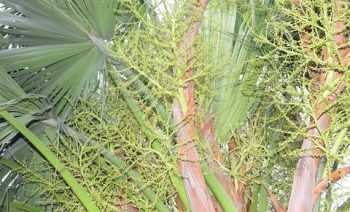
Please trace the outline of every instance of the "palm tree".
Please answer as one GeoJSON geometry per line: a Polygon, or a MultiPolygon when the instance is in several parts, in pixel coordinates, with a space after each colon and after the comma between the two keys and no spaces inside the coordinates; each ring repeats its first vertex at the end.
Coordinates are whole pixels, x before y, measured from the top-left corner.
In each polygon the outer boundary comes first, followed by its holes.
{"type": "MultiPolygon", "coordinates": [[[[57,117],[65,117],[76,103],[83,91],[88,93],[99,83],[98,74],[103,72],[105,68],[106,56],[102,49],[113,36],[115,20],[114,13],[115,1],[106,1],[99,3],[92,1],[1,1],[4,5],[1,17],[2,31],[6,36],[3,40],[6,49],[1,52],[2,74],[2,101],[3,105],[1,113],[5,121],[2,125],[3,132],[2,143],[5,158],[12,158],[23,162],[31,158],[31,152],[33,147],[58,170],[64,169],[64,166],[47,147],[33,132],[40,135],[44,130],[41,124],[43,120],[50,119],[50,116],[57,117]],[[25,137],[17,136],[17,130],[25,137]],[[29,139],[31,146],[23,138],[29,139]]],[[[78,184],[75,191],[84,205],[91,210],[98,210],[89,196],[78,184]]],[[[18,176],[6,168],[2,175],[6,179],[5,188],[9,185],[18,184],[18,176]]],[[[70,172],[59,171],[69,185],[78,183],[70,172]]],[[[3,192],[2,203],[8,193],[3,192]]]]}
{"type": "Polygon", "coordinates": [[[118,211],[269,211],[269,198],[275,211],[286,211],[274,191],[281,195],[281,202],[289,202],[288,211],[311,211],[333,202],[329,194],[317,204],[320,194],[330,182],[336,182],[350,171],[347,167],[333,170],[329,168],[342,160],[347,148],[348,98],[345,89],[349,50],[346,41],[346,4],[336,0],[334,4],[321,1],[235,1],[207,1],[67,0],[0,0],[3,5],[0,14],[0,118],[0,209],[10,211],[118,211]],[[299,160],[293,181],[293,173],[301,140],[304,155],[299,160]]]}

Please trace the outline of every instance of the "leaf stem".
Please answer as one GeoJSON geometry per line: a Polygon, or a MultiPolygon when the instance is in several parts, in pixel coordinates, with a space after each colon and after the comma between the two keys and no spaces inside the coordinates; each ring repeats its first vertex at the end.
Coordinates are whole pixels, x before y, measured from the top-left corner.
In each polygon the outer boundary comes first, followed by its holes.
{"type": "Polygon", "coordinates": [[[30,142],[48,161],[60,174],[64,180],[70,187],[84,206],[89,212],[98,212],[100,211],[95,204],[90,195],[79,183],[73,175],[69,171],[67,168],[43,142],[35,135],[23,124],[16,119],[13,115],[6,111],[0,109],[0,116],[2,117],[17,129],[23,136],[27,138],[30,142]]]}
{"type": "Polygon", "coordinates": [[[216,200],[217,200],[221,207],[224,212],[237,212],[236,207],[233,202],[230,196],[229,196],[220,182],[217,178],[215,174],[209,168],[206,164],[202,164],[202,169],[207,173],[203,175],[207,184],[209,188],[214,195],[216,200]]]}

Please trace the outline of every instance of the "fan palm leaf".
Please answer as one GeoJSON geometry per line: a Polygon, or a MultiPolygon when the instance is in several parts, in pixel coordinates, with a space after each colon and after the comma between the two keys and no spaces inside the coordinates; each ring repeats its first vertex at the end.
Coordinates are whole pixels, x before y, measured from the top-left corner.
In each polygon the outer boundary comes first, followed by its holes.
{"type": "MultiPolygon", "coordinates": [[[[38,97],[40,96],[27,95],[18,85],[6,72],[3,68],[0,67],[0,108],[5,109],[9,111],[19,119],[22,123],[27,124],[31,122],[37,118],[36,114],[40,113],[45,109],[45,105],[43,101],[38,97]]],[[[1,120],[0,125],[0,147],[4,147],[11,142],[11,140],[17,135],[17,130],[12,126],[5,122],[1,120]]],[[[1,154],[1,148],[0,149],[1,154]]]]}
{"type": "Polygon", "coordinates": [[[254,58],[259,55],[259,51],[255,45],[254,36],[263,32],[264,21],[267,15],[264,9],[269,2],[250,4],[249,9],[253,12],[247,12],[242,14],[242,10],[238,4],[228,5],[224,4],[218,8],[214,5],[210,7],[206,14],[203,33],[205,41],[208,43],[210,52],[208,52],[209,57],[208,60],[214,63],[215,67],[223,67],[217,72],[216,77],[212,84],[213,98],[213,102],[210,108],[210,112],[215,114],[215,121],[216,135],[220,143],[226,143],[229,139],[233,132],[243,126],[253,105],[257,100],[256,95],[252,95],[251,88],[256,87],[256,83],[260,72],[256,71],[254,65],[254,58]],[[261,20],[257,25],[257,20],[261,20]]]}
{"type": "Polygon", "coordinates": [[[69,111],[70,106],[74,104],[83,92],[90,92],[99,85],[99,75],[105,68],[107,43],[112,37],[114,32],[115,18],[113,11],[116,5],[114,0],[101,1],[97,2],[92,0],[58,1],[52,0],[31,0],[27,1],[15,0],[1,0],[6,8],[0,15],[0,31],[7,36],[8,49],[0,51],[0,62],[20,86],[28,93],[34,93],[48,96],[58,114],[69,111]]]}
{"type": "MultiPolygon", "coordinates": [[[[0,97],[1,109],[11,113],[3,112],[10,116],[24,128],[37,119],[42,119],[42,114],[49,108],[43,100],[44,95],[53,107],[57,115],[66,114],[78,99],[84,91],[89,92],[97,88],[100,74],[103,70],[106,60],[104,49],[107,41],[111,39],[114,32],[115,18],[113,10],[116,2],[112,0],[98,2],[86,0],[66,1],[44,0],[15,1],[1,0],[0,4],[4,5],[0,11],[0,31],[2,35],[0,57],[1,63],[6,69],[0,68],[0,97]]],[[[21,156],[27,159],[31,157],[31,149],[18,134],[18,129],[4,120],[0,121],[1,157],[21,161],[21,156]]],[[[9,189],[18,175],[9,167],[3,168],[0,176],[2,180],[1,187],[2,194],[0,200],[2,204],[9,189]]]]}
{"type": "MultiPolygon", "coordinates": [[[[0,209],[5,206],[4,210],[9,207],[5,202],[11,203],[16,196],[16,192],[11,192],[11,190],[17,190],[21,182],[21,177],[10,167],[3,161],[9,161],[23,163],[32,158],[33,152],[32,148],[24,139],[19,136],[16,128],[1,118],[0,121],[0,177],[1,181],[0,186],[0,209]]],[[[32,95],[27,95],[23,90],[7,73],[1,66],[0,69],[0,110],[6,110],[11,112],[19,121],[25,125],[28,125],[37,119],[41,119],[47,107],[45,102],[40,96],[32,95]]],[[[37,131],[34,127],[30,129],[37,131]]]]}

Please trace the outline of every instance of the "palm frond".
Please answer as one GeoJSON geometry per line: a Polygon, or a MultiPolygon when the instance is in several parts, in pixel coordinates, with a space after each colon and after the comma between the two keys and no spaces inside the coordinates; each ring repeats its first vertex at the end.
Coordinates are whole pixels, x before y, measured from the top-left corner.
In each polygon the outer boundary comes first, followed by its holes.
{"type": "MultiPolygon", "coordinates": [[[[267,16],[262,13],[258,13],[260,22],[258,26],[254,26],[256,15],[254,12],[250,15],[242,16],[242,12],[237,4],[231,4],[227,3],[220,6],[210,5],[206,14],[205,23],[203,30],[204,40],[208,43],[209,55],[208,59],[213,65],[219,69],[216,74],[211,86],[212,88],[213,101],[210,108],[211,113],[215,114],[215,123],[216,133],[220,143],[227,142],[233,132],[244,124],[248,117],[249,111],[256,100],[256,95],[252,95],[252,92],[246,91],[256,86],[259,72],[255,71],[254,63],[254,59],[259,53],[254,44],[254,33],[258,33],[262,30],[261,26],[267,16]]],[[[258,7],[264,7],[260,5],[250,5],[253,12],[258,7]]]]}
{"type": "MultiPolygon", "coordinates": [[[[0,119],[0,192],[0,209],[6,210],[10,207],[7,203],[11,203],[16,198],[20,198],[17,194],[18,187],[21,183],[21,176],[15,172],[14,167],[9,166],[9,160],[13,163],[24,163],[32,158],[33,152],[34,151],[30,145],[22,138],[18,134],[17,129],[1,118],[0,119]]],[[[41,119],[46,107],[44,99],[42,97],[35,95],[27,95],[23,90],[6,72],[1,66],[0,69],[0,110],[6,109],[12,113],[19,121],[25,125],[30,125],[35,119],[41,119]]],[[[32,128],[35,132],[37,130],[32,128]]]]}
{"type": "MultiPolygon", "coordinates": [[[[43,112],[46,111],[47,107],[45,104],[45,100],[41,97],[36,95],[27,95],[13,79],[6,73],[5,69],[0,67],[0,108],[5,109],[9,111],[20,120],[23,124],[27,125],[34,120],[40,117],[43,112]]],[[[6,122],[0,119],[0,155],[3,148],[11,142],[13,138],[17,135],[17,130],[6,122]]]]}
{"type": "Polygon", "coordinates": [[[9,148],[8,148],[6,152],[1,154],[0,157],[0,209],[5,208],[3,209],[10,207],[5,203],[9,203],[16,198],[20,198],[16,195],[16,191],[21,182],[21,177],[15,171],[15,167],[10,167],[8,163],[10,162],[15,164],[15,161],[20,162],[24,162],[32,157],[31,147],[22,139],[14,144],[9,148]]]}
{"type": "Polygon", "coordinates": [[[0,62],[19,85],[28,93],[34,93],[48,96],[58,114],[69,111],[70,106],[74,105],[82,93],[92,91],[97,88],[105,66],[107,42],[112,38],[114,32],[115,18],[113,11],[116,2],[112,0],[102,1],[84,0],[66,1],[44,0],[30,0],[26,1],[16,0],[1,0],[6,9],[0,13],[0,32],[7,36],[8,49],[0,51],[0,62]]]}

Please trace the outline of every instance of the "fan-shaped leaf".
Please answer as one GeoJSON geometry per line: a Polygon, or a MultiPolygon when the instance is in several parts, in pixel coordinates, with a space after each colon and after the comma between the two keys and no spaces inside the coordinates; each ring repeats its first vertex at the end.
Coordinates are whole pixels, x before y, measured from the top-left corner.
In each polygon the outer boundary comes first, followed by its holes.
{"type": "Polygon", "coordinates": [[[97,87],[99,73],[105,69],[106,50],[107,41],[112,38],[116,19],[114,15],[115,0],[96,1],[92,0],[25,0],[0,0],[6,7],[5,11],[0,12],[0,32],[5,33],[9,48],[0,52],[0,62],[19,85],[23,88],[26,93],[34,93],[47,96],[53,104],[57,114],[69,111],[70,106],[75,103],[83,91],[91,91],[97,87]]]}

